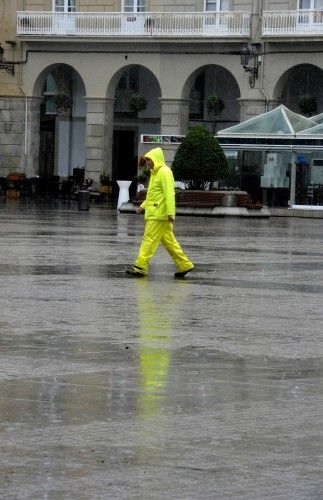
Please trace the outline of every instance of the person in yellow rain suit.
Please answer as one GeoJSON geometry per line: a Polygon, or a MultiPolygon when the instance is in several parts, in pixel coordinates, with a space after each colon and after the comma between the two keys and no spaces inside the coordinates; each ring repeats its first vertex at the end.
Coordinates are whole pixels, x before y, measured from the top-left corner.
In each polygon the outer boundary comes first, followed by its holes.
{"type": "Polygon", "coordinates": [[[172,171],[165,163],[164,155],[162,149],[158,147],[147,152],[141,160],[141,164],[145,164],[150,170],[151,174],[145,201],[137,208],[137,213],[141,214],[145,213],[145,227],[142,241],[138,256],[132,268],[125,271],[129,274],[137,277],[147,276],[149,263],[161,242],[174,261],[178,269],[174,276],[176,278],[182,278],[195,267],[184,253],[176,239],[173,232],[173,223],[175,219],[175,196],[174,179],[172,171]]]}

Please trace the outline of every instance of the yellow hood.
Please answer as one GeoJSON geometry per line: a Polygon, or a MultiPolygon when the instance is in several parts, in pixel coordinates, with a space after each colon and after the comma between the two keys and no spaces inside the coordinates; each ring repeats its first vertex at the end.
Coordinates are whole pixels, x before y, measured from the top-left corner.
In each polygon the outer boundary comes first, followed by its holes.
{"type": "Polygon", "coordinates": [[[158,169],[164,165],[165,165],[165,161],[163,152],[161,148],[157,147],[147,152],[144,156],[152,160],[154,164],[153,172],[157,171],[158,169]]]}

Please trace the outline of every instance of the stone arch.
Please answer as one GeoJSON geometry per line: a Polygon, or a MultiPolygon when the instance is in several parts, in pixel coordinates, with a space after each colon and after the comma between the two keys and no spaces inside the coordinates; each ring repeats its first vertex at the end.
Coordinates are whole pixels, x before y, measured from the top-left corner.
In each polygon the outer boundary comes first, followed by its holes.
{"type": "Polygon", "coordinates": [[[211,127],[214,120],[207,112],[206,100],[209,95],[216,94],[223,100],[225,107],[222,113],[218,118],[216,126],[217,130],[224,128],[239,122],[240,116],[240,108],[238,100],[241,94],[239,85],[236,79],[229,70],[222,66],[215,64],[206,64],[195,69],[189,76],[183,85],[182,94],[182,99],[190,99],[189,124],[196,121],[200,121],[211,127]],[[202,87],[200,91],[198,87],[202,87]]]}
{"type": "MultiPolygon", "coordinates": [[[[144,133],[160,133],[160,102],[161,90],[159,82],[155,75],[150,69],[143,65],[139,64],[127,64],[118,69],[114,74],[110,80],[107,89],[107,100],[110,105],[110,117],[107,121],[109,141],[112,146],[109,148],[112,154],[111,173],[113,180],[134,180],[137,174],[137,168],[138,146],[140,135],[144,133]],[[147,102],[147,108],[137,113],[130,112],[129,102],[132,95],[138,93],[143,95],[147,102]]],[[[136,189],[136,184],[132,183],[131,189],[136,189]]]]}
{"type": "MultiPolygon", "coordinates": [[[[72,176],[75,168],[85,166],[86,104],[84,98],[86,94],[85,84],[79,73],[71,65],[63,63],[54,63],[43,69],[36,78],[33,87],[33,98],[37,97],[39,122],[38,131],[39,141],[38,172],[40,176],[45,178],[66,179],[72,176]]],[[[54,195],[58,193],[58,186],[56,186],[54,195]]]]}
{"type": "Polygon", "coordinates": [[[323,98],[321,90],[323,86],[323,70],[316,65],[303,63],[293,66],[284,72],[278,80],[274,90],[274,99],[281,102],[294,112],[301,113],[301,111],[297,103],[299,97],[304,94],[309,94],[316,98],[317,106],[317,113],[323,112],[323,98]]]}
{"type": "Polygon", "coordinates": [[[153,78],[153,80],[157,85],[159,93],[159,98],[161,95],[161,89],[159,81],[154,72],[146,66],[139,63],[128,64],[124,65],[117,70],[111,78],[108,84],[107,88],[106,97],[112,99],[114,99],[117,86],[120,79],[125,71],[132,67],[139,67],[142,71],[147,72],[148,75],[153,78]]]}
{"type": "Polygon", "coordinates": [[[69,70],[78,80],[84,88],[84,92],[83,96],[87,95],[86,94],[86,87],[83,79],[78,72],[72,65],[64,63],[56,63],[48,66],[42,70],[36,78],[33,86],[32,97],[42,97],[42,91],[45,81],[47,77],[50,73],[58,68],[62,67],[69,70]]]}

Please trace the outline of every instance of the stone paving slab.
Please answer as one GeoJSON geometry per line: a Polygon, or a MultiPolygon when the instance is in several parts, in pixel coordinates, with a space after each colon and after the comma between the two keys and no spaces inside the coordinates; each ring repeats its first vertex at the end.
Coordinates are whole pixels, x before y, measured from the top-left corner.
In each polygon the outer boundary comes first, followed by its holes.
{"type": "Polygon", "coordinates": [[[323,241],[322,220],[277,218],[255,220],[177,217],[174,230],[184,249],[197,267],[186,280],[173,280],[174,267],[163,248],[156,253],[148,277],[137,281],[123,272],[136,256],[143,228],[143,218],[134,214],[121,214],[104,206],[91,205],[90,212],[78,212],[75,204],[54,203],[35,206],[14,201],[0,206],[0,499],[243,499],[323,499],[323,403],[323,311],[323,241]]]}

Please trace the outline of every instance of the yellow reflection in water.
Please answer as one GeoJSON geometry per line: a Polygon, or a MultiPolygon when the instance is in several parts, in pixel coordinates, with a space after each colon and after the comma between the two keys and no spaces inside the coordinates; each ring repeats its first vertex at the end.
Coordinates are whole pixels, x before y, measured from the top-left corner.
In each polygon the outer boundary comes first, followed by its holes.
{"type": "Polygon", "coordinates": [[[171,355],[172,332],[174,320],[178,320],[179,310],[185,298],[188,282],[175,282],[167,285],[143,279],[135,281],[138,300],[138,319],[139,347],[138,351],[139,357],[140,383],[138,401],[138,413],[141,418],[150,418],[162,413],[162,404],[166,396],[171,355]]]}

